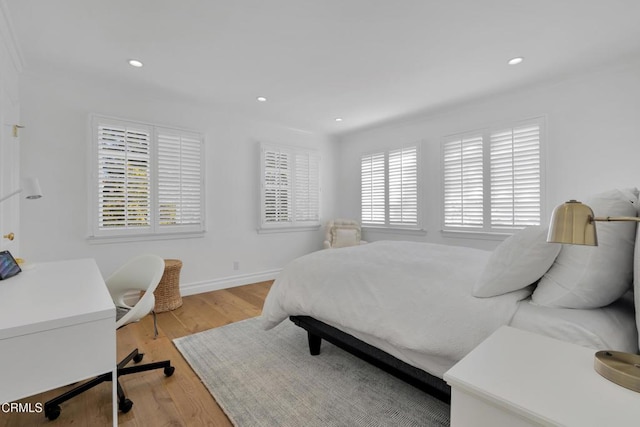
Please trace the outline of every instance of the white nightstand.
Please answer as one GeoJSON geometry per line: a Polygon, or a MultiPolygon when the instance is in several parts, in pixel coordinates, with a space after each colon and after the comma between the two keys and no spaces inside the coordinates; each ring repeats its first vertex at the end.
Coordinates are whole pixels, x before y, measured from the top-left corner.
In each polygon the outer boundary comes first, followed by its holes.
{"type": "Polygon", "coordinates": [[[452,388],[451,411],[451,427],[471,426],[476,427],[560,425],[581,427],[590,426],[640,426],[640,394],[617,385],[600,376],[593,368],[595,350],[589,349],[532,333],[505,326],[498,330],[448,371],[444,374],[444,378],[452,388]]]}

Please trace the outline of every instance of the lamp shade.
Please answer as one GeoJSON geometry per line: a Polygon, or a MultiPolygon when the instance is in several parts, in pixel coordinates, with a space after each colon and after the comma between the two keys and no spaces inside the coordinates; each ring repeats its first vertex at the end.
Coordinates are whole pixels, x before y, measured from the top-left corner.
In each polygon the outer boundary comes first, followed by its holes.
{"type": "Polygon", "coordinates": [[[40,187],[39,182],[37,178],[23,178],[23,186],[22,191],[26,199],[38,199],[42,197],[42,191],[40,187]]]}
{"type": "Polygon", "coordinates": [[[37,178],[23,178],[22,181],[22,187],[4,196],[0,197],[0,202],[3,202],[8,199],[14,196],[23,192],[25,193],[25,198],[30,200],[42,198],[42,192],[37,178]]]}
{"type": "Polygon", "coordinates": [[[557,207],[553,211],[547,239],[548,242],[570,244],[597,246],[597,238],[593,212],[590,207],[575,200],[571,200],[557,207]]]}

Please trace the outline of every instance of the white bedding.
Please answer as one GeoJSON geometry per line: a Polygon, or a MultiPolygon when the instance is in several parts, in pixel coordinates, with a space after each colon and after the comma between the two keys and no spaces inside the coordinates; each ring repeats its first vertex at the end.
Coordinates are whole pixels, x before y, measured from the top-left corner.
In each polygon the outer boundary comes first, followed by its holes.
{"type": "Polygon", "coordinates": [[[529,295],[531,291],[523,290],[491,298],[476,298],[471,295],[473,284],[482,271],[491,252],[471,248],[408,242],[382,241],[355,247],[323,250],[301,257],[287,265],[273,285],[266,299],[262,316],[263,324],[268,330],[292,315],[308,315],[362,339],[400,358],[439,376],[451,365],[460,359],[502,325],[509,324],[518,307],[518,302],[529,295]],[[438,361],[434,367],[421,366],[412,359],[423,355],[438,361]]]}
{"type": "Polygon", "coordinates": [[[638,336],[636,328],[633,295],[630,291],[627,295],[615,302],[605,307],[593,309],[581,309],[553,308],[535,305],[528,299],[520,302],[519,307],[510,324],[511,326],[597,350],[602,350],[606,349],[634,353],[638,352],[638,336]]]}

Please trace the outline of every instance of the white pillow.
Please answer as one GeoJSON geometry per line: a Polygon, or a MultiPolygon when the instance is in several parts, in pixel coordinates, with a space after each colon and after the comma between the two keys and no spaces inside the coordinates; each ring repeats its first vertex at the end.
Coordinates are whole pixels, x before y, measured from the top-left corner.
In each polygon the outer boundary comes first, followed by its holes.
{"type": "MultiPolygon", "coordinates": [[[[552,307],[578,308],[582,309],[606,306],[622,296],[632,284],[634,247],[636,228],[636,222],[596,222],[598,246],[564,245],[554,264],[540,281],[532,296],[532,300],[535,304],[552,307]]],[[[584,202],[592,208],[596,216],[636,216],[636,209],[629,199],[629,193],[618,190],[612,190],[596,195],[584,202]]]]}
{"type": "Polygon", "coordinates": [[[357,237],[357,229],[349,229],[339,228],[334,231],[334,236],[333,247],[338,248],[358,245],[359,243],[357,237]]]}
{"type": "Polygon", "coordinates": [[[493,251],[483,272],[479,279],[475,284],[472,293],[475,297],[491,297],[522,289],[536,282],[550,268],[561,249],[561,244],[547,243],[546,239],[548,228],[540,226],[533,226],[524,229],[506,239],[493,251]]]}

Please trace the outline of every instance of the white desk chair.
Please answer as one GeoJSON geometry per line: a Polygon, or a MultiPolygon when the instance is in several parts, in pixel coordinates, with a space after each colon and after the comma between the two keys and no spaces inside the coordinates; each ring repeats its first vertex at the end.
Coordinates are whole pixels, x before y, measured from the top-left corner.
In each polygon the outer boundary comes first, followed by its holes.
{"type": "MultiPolygon", "coordinates": [[[[137,321],[153,311],[155,300],[153,292],[156,288],[164,272],[165,266],[164,260],[160,257],[155,255],[141,255],[129,261],[110,276],[105,282],[117,309],[116,322],[116,329],[137,321]],[[131,306],[127,305],[124,300],[125,295],[132,291],[146,291],[135,305],[131,306]]],[[[112,380],[112,374],[109,372],[92,379],[57,397],[45,403],[45,416],[51,420],[57,419],[60,414],[60,404],[103,382],[112,380]]],[[[164,361],[126,367],[129,362],[139,363],[144,356],[136,348],[117,365],[117,376],[158,369],[164,369],[165,376],[171,376],[175,369],[168,360],[164,361]]],[[[119,381],[117,382],[118,409],[125,413],[131,409],[133,402],[127,398],[119,381]]],[[[154,332],[157,337],[157,327],[154,312],[154,332]]]]}
{"type": "Polygon", "coordinates": [[[156,314],[154,310],[155,302],[154,292],[160,281],[164,272],[165,264],[163,259],[155,255],[141,255],[129,261],[105,280],[107,287],[117,309],[116,320],[116,330],[130,323],[138,321],[151,312],[154,318],[154,337],[157,337],[157,327],[156,314]],[[134,306],[129,306],[124,300],[132,291],[145,291],[144,295],[138,300],[134,306]]]}

